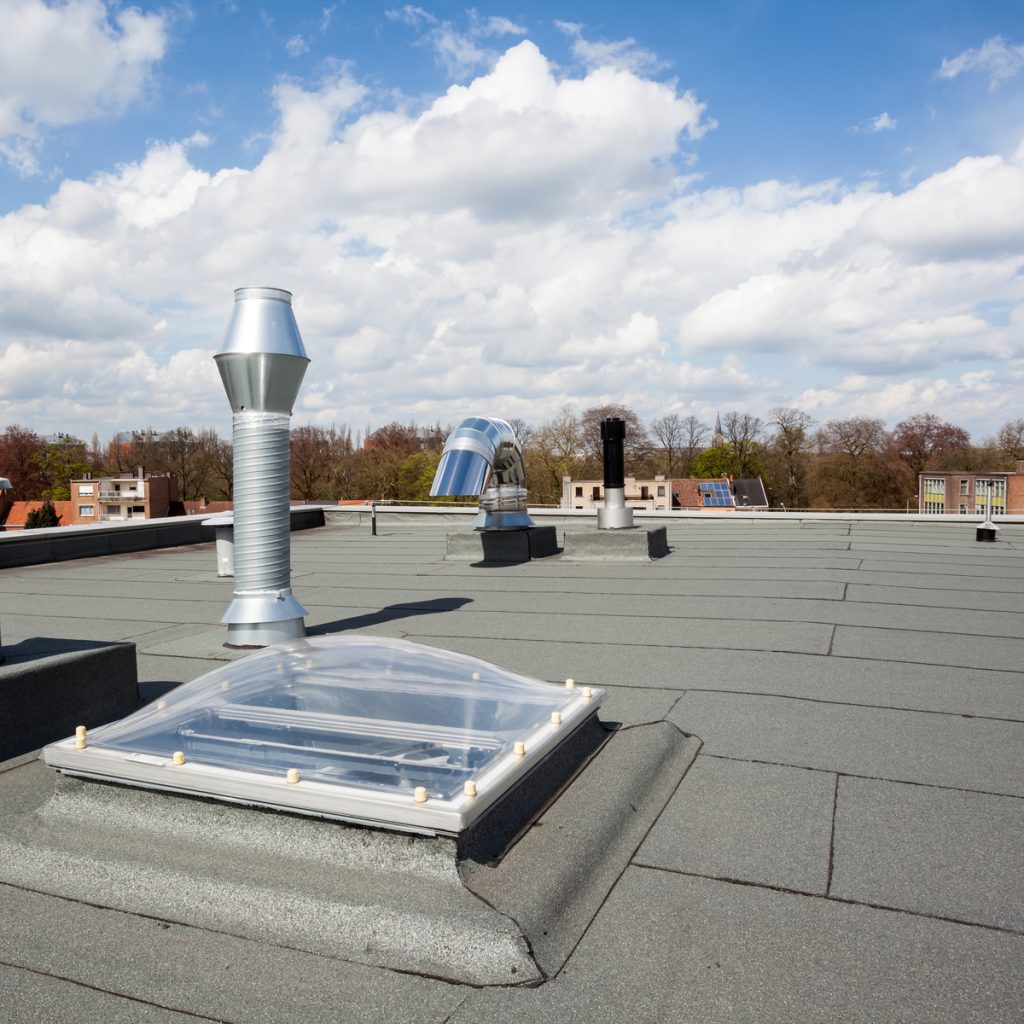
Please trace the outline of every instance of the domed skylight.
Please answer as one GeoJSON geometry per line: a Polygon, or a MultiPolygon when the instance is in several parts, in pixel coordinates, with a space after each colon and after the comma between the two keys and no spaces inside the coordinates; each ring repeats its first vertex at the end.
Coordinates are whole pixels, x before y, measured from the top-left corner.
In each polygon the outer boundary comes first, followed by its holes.
{"type": "Polygon", "coordinates": [[[307,638],[276,645],[214,670],[128,717],[80,736],[51,744],[43,750],[46,763],[68,773],[412,831],[455,834],[464,829],[596,710],[604,691],[556,685],[513,674],[481,660],[401,640],[354,636],[307,638]]]}

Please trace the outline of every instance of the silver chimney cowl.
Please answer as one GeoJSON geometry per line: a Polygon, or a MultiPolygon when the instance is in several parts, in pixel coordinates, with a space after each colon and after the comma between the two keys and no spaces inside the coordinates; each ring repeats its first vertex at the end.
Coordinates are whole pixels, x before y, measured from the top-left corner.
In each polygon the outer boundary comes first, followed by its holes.
{"type": "Polygon", "coordinates": [[[305,609],[292,594],[290,576],[290,415],[309,361],[291,307],[291,292],[269,287],[236,288],[234,310],[221,351],[214,357],[233,412],[234,516],[235,575],[233,600],[221,621],[228,625],[227,647],[261,647],[305,635],[305,609]]]}
{"type": "Polygon", "coordinates": [[[430,496],[480,496],[480,511],[474,523],[476,530],[507,530],[524,529],[534,525],[527,511],[527,495],[521,445],[513,428],[506,421],[494,418],[472,417],[463,421],[450,435],[445,445],[430,492],[430,496]]]}

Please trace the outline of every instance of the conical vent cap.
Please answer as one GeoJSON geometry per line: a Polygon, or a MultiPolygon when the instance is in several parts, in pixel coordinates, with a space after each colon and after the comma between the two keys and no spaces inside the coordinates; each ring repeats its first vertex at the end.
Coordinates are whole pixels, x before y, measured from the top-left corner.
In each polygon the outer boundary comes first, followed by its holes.
{"type": "Polygon", "coordinates": [[[291,292],[273,287],[246,287],[236,289],[233,314],[220,352],[214,356],[233,412],[247,411],[291,413],[309,361],[291,306],[291,292]]]}

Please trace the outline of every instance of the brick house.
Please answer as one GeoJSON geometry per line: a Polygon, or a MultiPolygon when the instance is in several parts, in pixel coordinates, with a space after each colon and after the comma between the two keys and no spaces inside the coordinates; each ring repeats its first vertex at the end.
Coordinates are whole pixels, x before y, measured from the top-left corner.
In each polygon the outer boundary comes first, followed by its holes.
{"type": "Polygon", "coordinates": [[[928,472],[920,474],[918,482],[918,512],[930,514],[984,514],[990,509],[992,515],[1024,514],[1024,461],[1018,462],[1016,472],[928,472]]]}

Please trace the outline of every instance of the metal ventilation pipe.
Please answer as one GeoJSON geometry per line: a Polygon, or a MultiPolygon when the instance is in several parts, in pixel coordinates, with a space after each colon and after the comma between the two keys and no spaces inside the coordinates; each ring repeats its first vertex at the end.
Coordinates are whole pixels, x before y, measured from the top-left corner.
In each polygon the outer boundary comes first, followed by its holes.
{"type": "Polygon", "coordinates": [[[235,571],[233,600],[221,621],[228,625],[228,647],[261,647],[305,635],[305,609],[292,594],[290,576],[290,415],[309,361],[291,307],[291,292],[269,287],[236,288],[234,310],[221,351],[214,357],[233,412],[234,520],[235,571]]]}
{"type": "Polygon", "coordinates": [[[450,435],[445,445],[430,492],[431,496],[480,495],[480,512],[473,524],[477,530],[511,530],[528,528],[534,525],[527,512],[527,494],[521,446],[513,428],[506,421],[493,418],[471,417],[463,421],[450,435]]]}
{"type": "Polygon", "coordinates": [[[604,507],[597,511],[598,528],[607,530],[633,528],[633,511],[625,505],[624,472],[624,453],[625,421],[616,417],[603,420],[601,424],[601,434],[603,445],[604,483],[604,507]]]}

